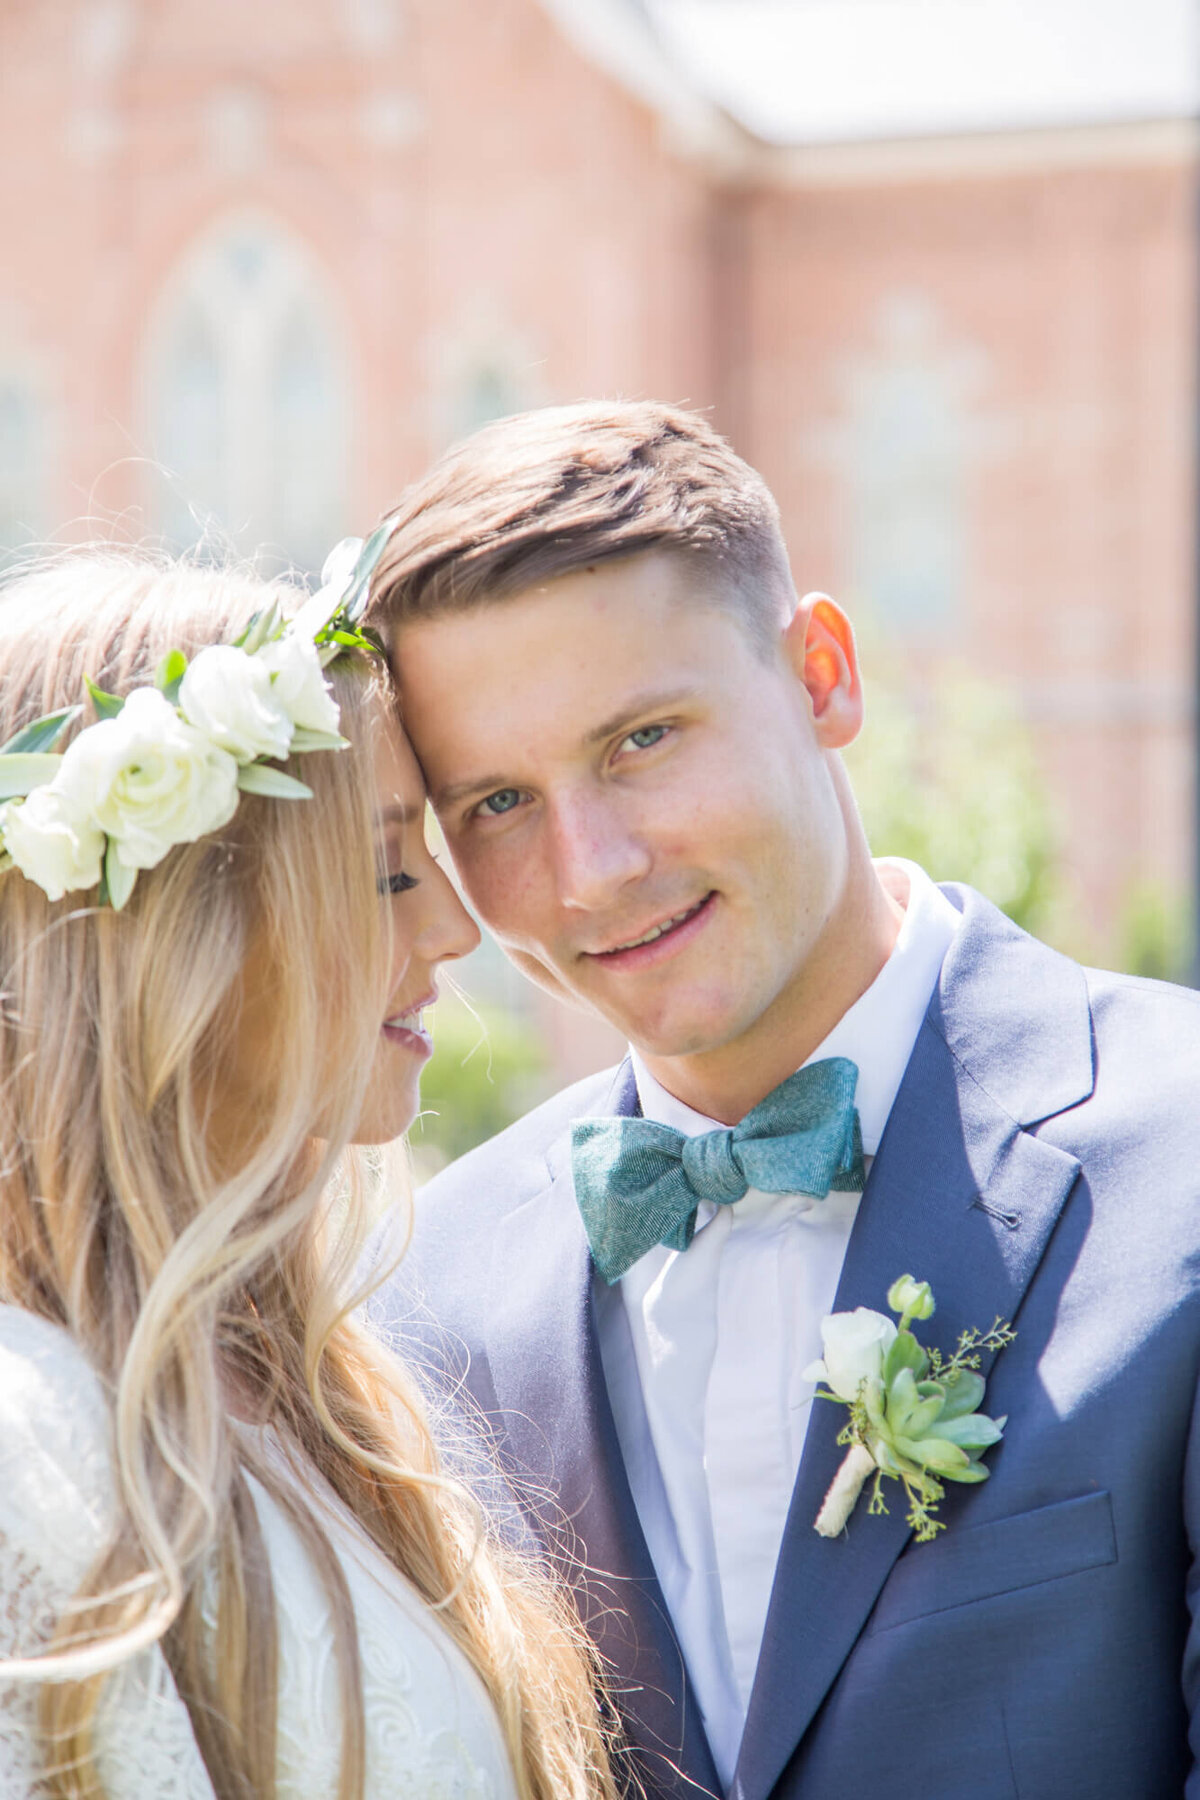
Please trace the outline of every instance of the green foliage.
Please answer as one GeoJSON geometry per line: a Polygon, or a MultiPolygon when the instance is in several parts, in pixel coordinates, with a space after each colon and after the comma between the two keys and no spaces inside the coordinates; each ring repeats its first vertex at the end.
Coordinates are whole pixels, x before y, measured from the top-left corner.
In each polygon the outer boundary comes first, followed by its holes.
{"type": "Polygon", "coordinates": [[[388,541],[393,527],[391,521],[385,521],[373,531],[362,546],[341,599],[339,611],[327,628],[338,642],[359,644],[368,649],[379,648],[379,639],[372,633],[369,638],[358,633],[357,628],[366,610],[370,593],[370,579],[388,541]]]}
{"type": "Polygon", "coordinates": [[[312,797],[312,790],[303,783],[285,773],[262,762],[252,762],[239,767],[236,786],[243,792],[276,798],[291,799],[304,799],[312,797]]]}
{"type": "Polygon", "coordinates": [[[82,714],[83,708],[78,704],[39,718],[18,732],[0,747],[0,756],[49,754],[54,751],[59,740],[72,723],[82,714]]]}
{"type": "Polygon", "coordinates": [[[180,687],[188,666],[186,655],[177,649],[171,649],[161,660],[156,671],[155,683],[171,705],[178,705],[180,687]]]}
{"type": "Polygon", "coordinates": [[[1045,933],[1053,916],[1056,898],[1054,826],[1030,737],[1001,686],[948,666],[918,687],[906,681],[902,665],[882,647],[874,644],[866,659],[867,722],[860,738],[844,756],[874,854],[904,856],[920,864],[936,880],[960,880],[977,887],[1026,930],[1045,933]]]}
{"type": "Polygon", "coordinates": [[[0,758],[0,800],[27,797],[35,788],[49,784],[61,766],[62,756],[51,752],[31,752],[5,751],[0,758]]]}
{"type": "Polygon", "coordinates": [[[430,1177],[439,1168],[501,1130],[543,1096],[544,1051],[533,1029],[514,1014],[483,1007],[473,1012],[454,993],[444,995],[432,1016],[435,1052],[422,1077],[422,1112],[409,1134],[419,1179],[430,1177]]]}
{"type": "Polygon", "coordinates": [[[1128,894],[1120,922],[1118,941],[1118,966],[1126,973],[1179,983],[1189,981],[1192,952],[1189,911],[1184,901],[1159,883],[1144,880],[1135,884],[1128,894]]]}
{"type": "Polygon", "coordinates": [[[116,718],[125,705],[125,697],[111,695],[98,687],[91,678],[85,675],[85,685],[98,719],[116,718]]]}

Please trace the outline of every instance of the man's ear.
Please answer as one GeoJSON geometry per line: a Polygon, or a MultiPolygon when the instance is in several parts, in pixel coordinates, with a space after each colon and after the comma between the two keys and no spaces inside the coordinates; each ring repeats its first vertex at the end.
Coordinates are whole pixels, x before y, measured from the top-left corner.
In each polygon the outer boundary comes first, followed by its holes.
{"type": "Polygon", "coordinates": [[[802,597],[783,634],[784,654],[809,695],[817,738],[825,749],[840,749],[852,742],[861,729],[864,711],[857,651],[851,623],[840,607],[826,595],[813,592],[802,597]]]}

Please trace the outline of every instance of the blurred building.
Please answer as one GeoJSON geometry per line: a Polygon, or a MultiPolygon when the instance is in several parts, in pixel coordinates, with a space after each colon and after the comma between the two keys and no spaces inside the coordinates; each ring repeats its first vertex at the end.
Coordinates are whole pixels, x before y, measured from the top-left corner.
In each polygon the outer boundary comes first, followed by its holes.
{"type": "MultiPolygon", "coordinates": [[[[901,116],[890,137],[826,108],[819,134],[791,114],[766,127],[683,51],[687,0],[8,0],[0,8],[0,537],[7,546],[111,526],[184,544],[208,533],[313,570],[340,534],[364,529],[445,442],[492,416],[543,402],[595,395],[655,396],[707,408],[778,493],[800,588],[822,587],[875,615],[917,669],[949,651],[1011,685],[1032,725],[1088,929],[1102,942],[1138,880],[1184,896],[1192,865],[1197,134],[1178,99],[1155,90],[1110,118],[1075,103],[1034,119],[901,116]]],[[[588,1062],[602,1047],[562,1023],[556,1061],[588,1062]]],[[[787,9],[745,4],[742,39],[787,9]]],[[[793,90],[825,94],[801,48],[793,90]]],[[[781,73],[770,37],[757,44],[763,67],[781,73]]],[[[842,6],[869,30],[871,6],[842,6]]]]}

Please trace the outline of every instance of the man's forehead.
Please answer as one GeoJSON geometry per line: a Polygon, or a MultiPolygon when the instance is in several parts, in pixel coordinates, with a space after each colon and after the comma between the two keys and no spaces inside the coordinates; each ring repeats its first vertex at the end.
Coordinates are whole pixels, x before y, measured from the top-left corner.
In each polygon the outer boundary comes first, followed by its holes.
{"type": "Polygon", "coordinates": [[[642,605],[671,601],[698,613],[712,607],[732,613],[744,609],[741,585],[719,560],[657,546],[648,550],[590,561],[549,576],[520,581],[474,597],[459,607],[445,600],[432,612],[395,620],[389,628],[393,643],[443,627],[452,635],[459,622],[497,618],[529,610],[551,614],[558,603],[585,602],[591,598],[642,605]]]}

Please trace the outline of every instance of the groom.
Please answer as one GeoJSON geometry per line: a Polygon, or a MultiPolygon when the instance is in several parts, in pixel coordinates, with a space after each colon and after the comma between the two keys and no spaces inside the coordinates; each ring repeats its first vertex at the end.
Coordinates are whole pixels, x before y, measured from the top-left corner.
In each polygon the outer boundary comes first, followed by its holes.
{"type": "Polygon", "coordinates": [[[574,1086],[453,1166],[428,1188],[394,1317],[433,1313],[445,1371],[472,1391],[509,1467],[551,1493],[581,1561],[572,1574],[650,1795],[833,1800],[888,1793],[934,1800],[1157,1800],[1200,1791],[1187,1735],[1200,1690],[1200,1639],[1190,1623],[1200,1486],[1193,1422],[1200,1354],[1200,1007],[1192,993],[1085,970],[1025,935],[969,888],[937,888],[915,865],[871,860],[839,753],[858,733],[864,707],[854,640],[844,613],[823,595],[796,601],[774,503],[761,481],[699,417],[647,403],[540,411],[489,426],[452,451],[403,499],[375,585],[372,621],[389,636],[408,727],[465,891],[514,962],[544,987],[616,1023],[632,1046],[622,1066],[574,1086]],[[818,1536],[813,1523],[840,1461],[845,1408],[812,1398],[824,1316],[862,1306],[885,1312],[888,1287],[905,1272],[931,1284],[938,1310],[920,1335],[949,1353],[964,1329],[1013,1320],[1016,1340],[983,1363],[987,1413],[1009,1419],[981,1485],[948,1486],[935,1541],[915,1542],[898,1482],[885,1482],[886,1517],[861,1500],[840,1536],[818,1536]],[[795,1129],[793,1162],[758,1150],[795,1129]]]}

